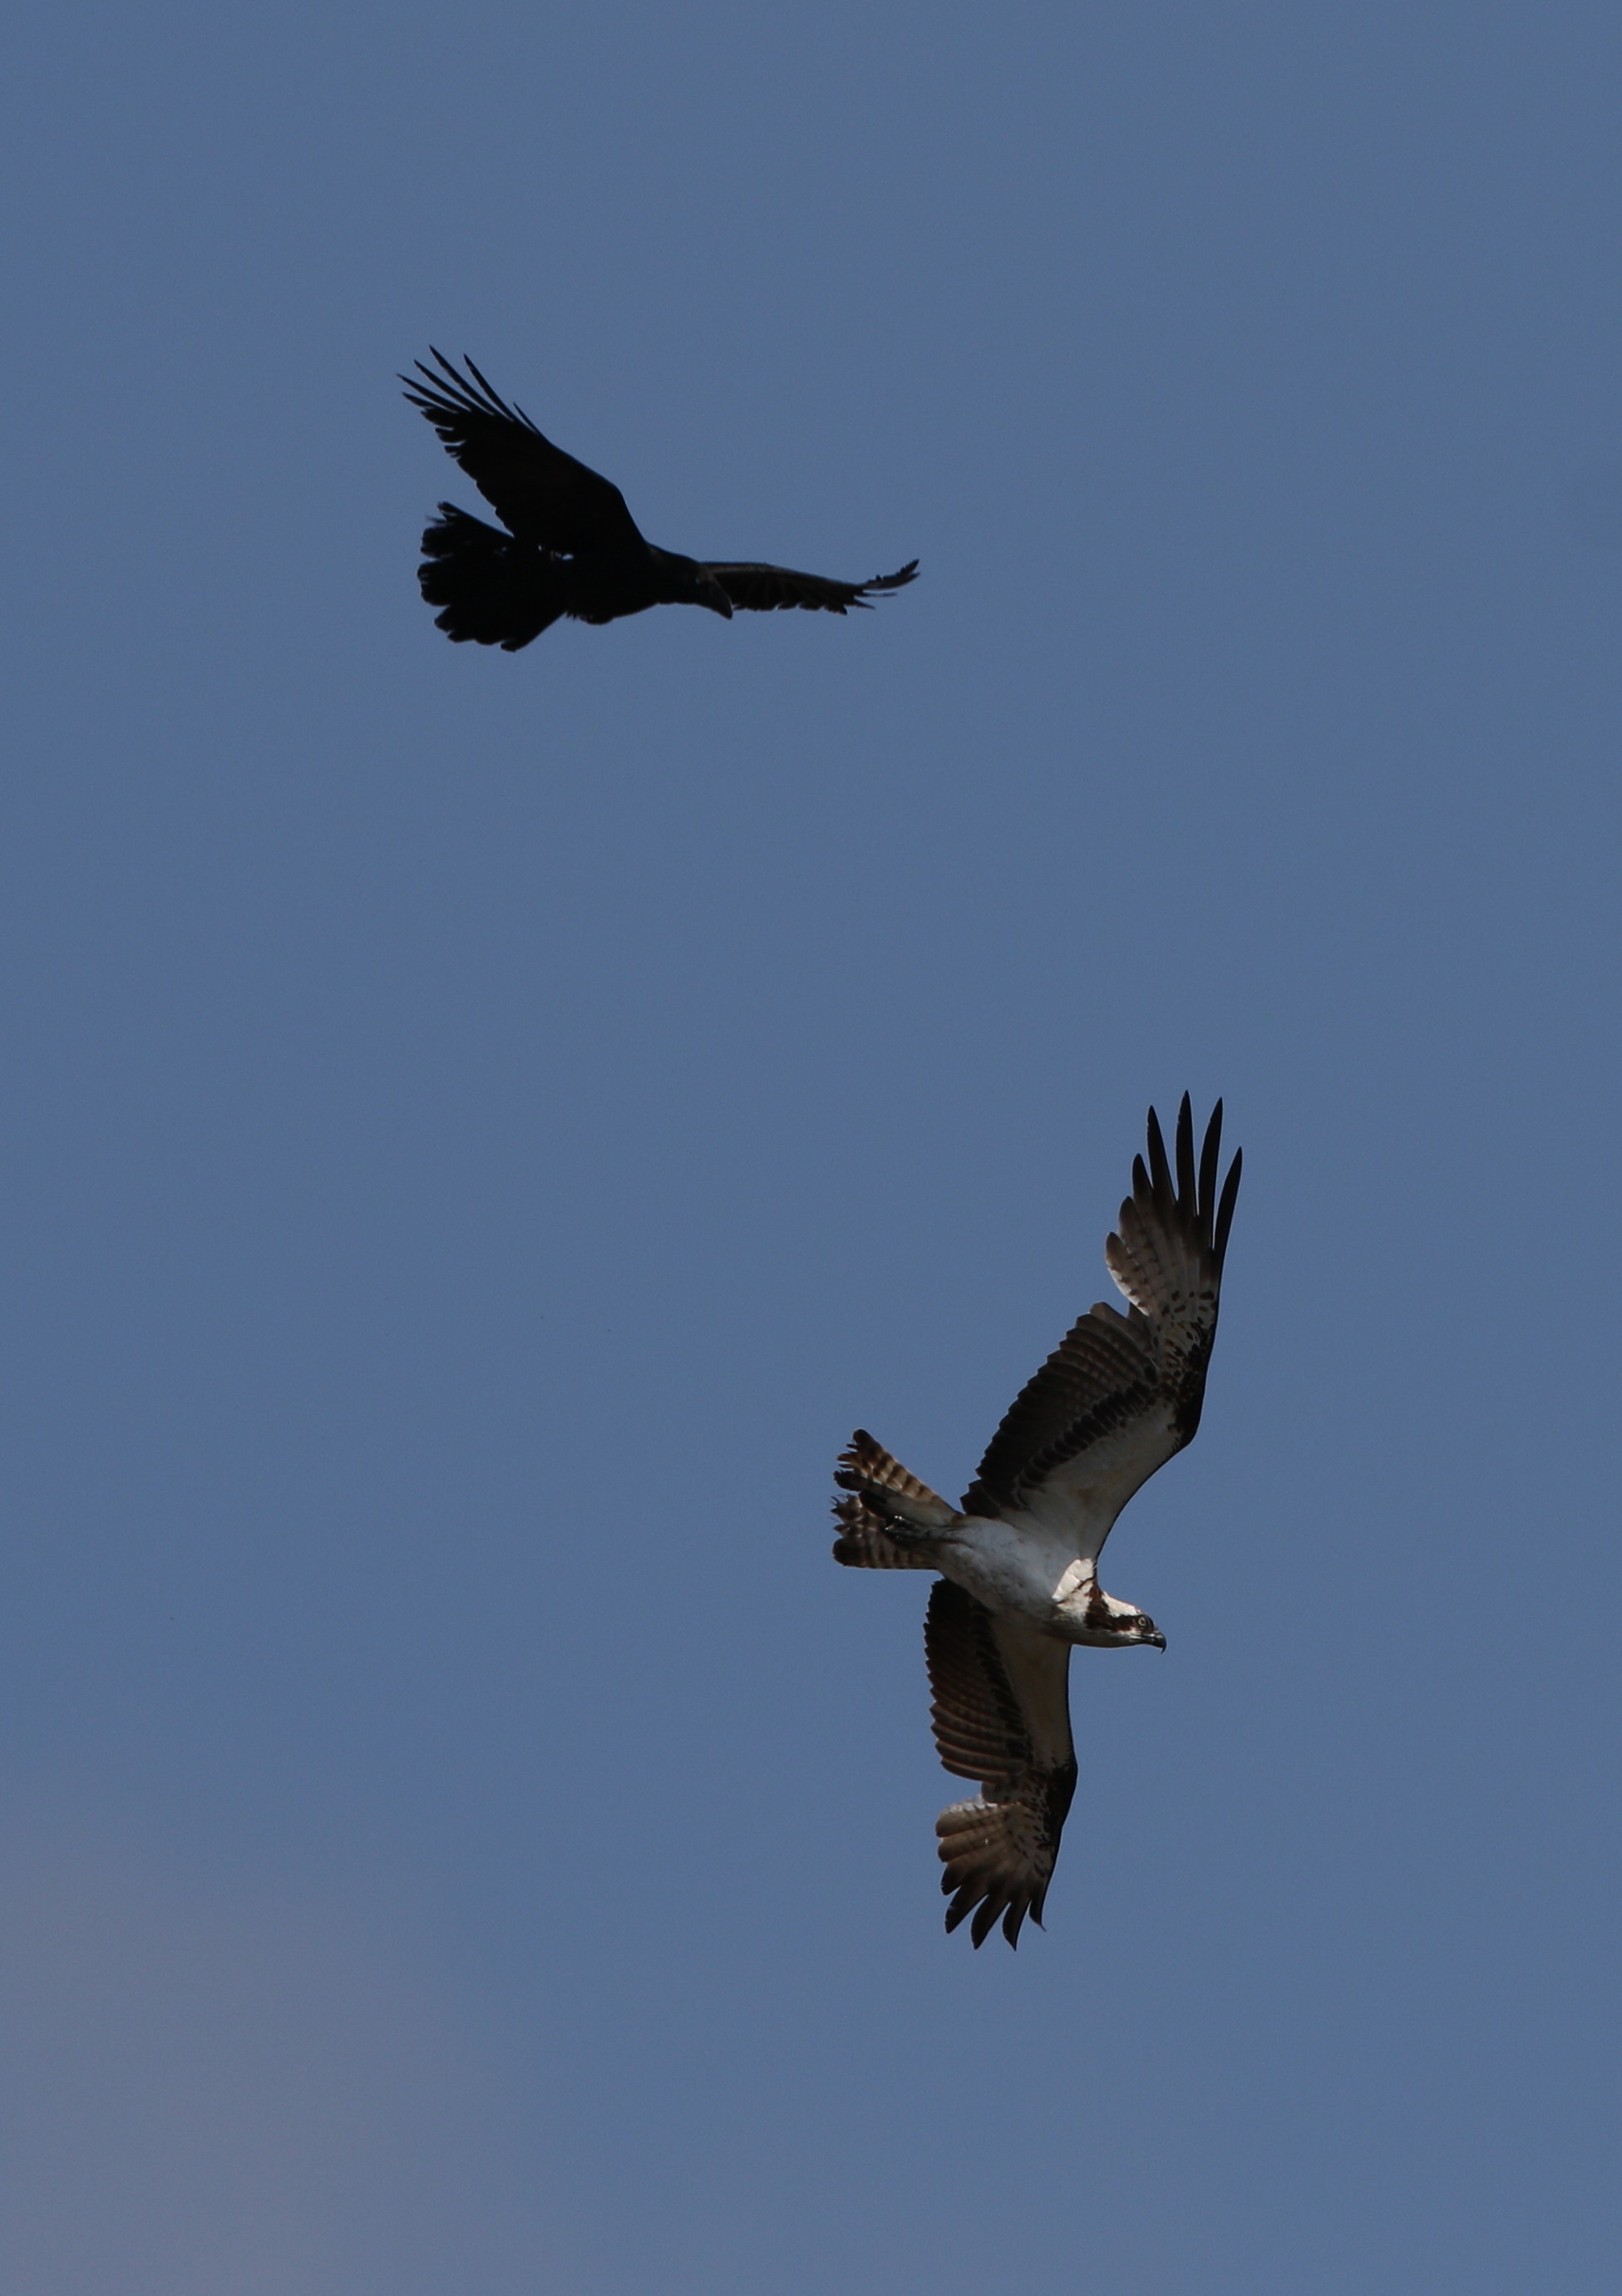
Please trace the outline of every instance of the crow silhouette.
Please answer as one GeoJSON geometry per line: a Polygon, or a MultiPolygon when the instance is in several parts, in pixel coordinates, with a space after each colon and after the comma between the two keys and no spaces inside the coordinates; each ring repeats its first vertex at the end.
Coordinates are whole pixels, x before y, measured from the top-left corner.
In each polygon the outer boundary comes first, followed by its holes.
{"type": "Polygon", "coordinates": [[[889,575],[855,585],[764,563],[702,562],[655,546],[642,537],[618,488],[551,443],[521,410],[505,404],[468,357],[465,377],[436,349],[437,373],[419,360],[416,377],[401,376],[409,399],[433,425],[441,441],[505,523],[505,532],[446,502],[422,536],[422,594],[449,638],[520,651],[561,616],[599,625],[663,603],[698,603],[730,619],[735,609],[818,608],[841,615],[914,579],[917,560],[889,575]]]}

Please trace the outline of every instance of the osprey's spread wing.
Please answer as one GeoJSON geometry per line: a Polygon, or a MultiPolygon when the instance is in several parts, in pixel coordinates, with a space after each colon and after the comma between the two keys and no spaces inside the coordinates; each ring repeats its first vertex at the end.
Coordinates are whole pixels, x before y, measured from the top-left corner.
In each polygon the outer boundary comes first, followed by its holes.
{"type": "Polygon", "coordinates": [[[1067,1709],[1069,1648],[1010,1614],[995,1616],[966,1590],[942,1578],[931,1591],[925,1631],[935,1739],[943,1765],[952,1773],[980,1782],[979,1797],[945,1808],[937,1822],[949,1931],[972,1913],[972,1941],[978,1948],[998,1919],[1012,1947],[1028,1914],[1038,1923],[1077,1776],[1067,1709]]]}
{"type": "Polygon", "coordinates": [[[443,444],[517,537],[564,555],[599,558],[645,553],[647,547],[617,487],[551,443],[523,412],[504,402],[470,359],[465,359],[469,380],[436,349],[431,352],[440,373],[416,361],[419,380],[402,376],[409,400],[430,421],[443,444]]]}
{"type": "Polygon", "coordinates": [[[764,563],[706,562],[705,569],[718,582],[735,608],[759,611],[791,608],[829,611],[843,616],[851,607],[867,609],[872,595],[894,592],[915,579],[918,564],[916,559],[894,573],[854,585],[764,563]]]}
{"type": "Polygon", "coordinates": [[[1196,1169],[1191,1105],[1185,1094],[1177,1117],[1175,1178],[1154,1110],[1148,1118],[1149,1163],[1135,1159],[1133,1194],[1121,1206],[1119,1229],[1105,1242],[1106,1264],[1131,1308],[1127,1314],[1102,1302],[1083,1316],[1011,1406],[988,1447],[963,1506],[967,1513],[996,1516],[1019,1511],[1038,1490],[1108,1524],[1135,1490],[1192,1437],[1198,1427],[1218,1308],[1221,1274],[1242,1161],[1236,1152],[1218,1196],[1222,1105],[1217,1102],[1206,1132],[1196,1169]]]}

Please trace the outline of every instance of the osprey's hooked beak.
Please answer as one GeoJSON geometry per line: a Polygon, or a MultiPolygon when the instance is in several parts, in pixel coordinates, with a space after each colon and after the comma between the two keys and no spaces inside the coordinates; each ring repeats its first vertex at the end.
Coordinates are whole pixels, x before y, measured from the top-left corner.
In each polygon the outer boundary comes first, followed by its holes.
{"type": "Polygon", "coordinates": [[[1158,1631],[1143,1639],[1147,1644],[1158,1648],[1163,1652],[1167,1647],[1165,1636],[1158,1631]]]}

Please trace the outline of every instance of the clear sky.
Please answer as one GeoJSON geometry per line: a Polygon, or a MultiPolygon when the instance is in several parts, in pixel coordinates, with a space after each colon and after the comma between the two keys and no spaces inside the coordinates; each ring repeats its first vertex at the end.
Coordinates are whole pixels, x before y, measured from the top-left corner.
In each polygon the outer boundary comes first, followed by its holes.
{"type": "Polygon", "coordinates": [[[1031,2287],[1108,2296],[1583,2296],[1615,2286],[1618,728],[1622,719],[1622,26],[1613,6],[1425,0],[1033,5],[59,5],[13,26],[0,119],[6,205],[5,780],[0,840],[4,1560],[0,1578],[0,2279],[28,2296],[957,2296],[1031,2287]],[[1169,1650],[1077,1657],[1080,1788],[1047,1911],[1016,1955],[942,1933],[918,1578],[840,1572],[828,1558],[831,1461],[858,1422],[954,1494],[1017,1387],[1091,1300],[1148,1106],[1225,1102],[1247,1161],[1203,1431],[1117,1531],[1106,1583],[1154,1613],[1169,1650]],[[919,584],[864,617],[651,615],[500,655],[446,644],[414,594],[416,537],[438,498],[476,501],[393,380],[430,342],[472,356],[671,547],[862,578],[920,555],[919,584]]]}

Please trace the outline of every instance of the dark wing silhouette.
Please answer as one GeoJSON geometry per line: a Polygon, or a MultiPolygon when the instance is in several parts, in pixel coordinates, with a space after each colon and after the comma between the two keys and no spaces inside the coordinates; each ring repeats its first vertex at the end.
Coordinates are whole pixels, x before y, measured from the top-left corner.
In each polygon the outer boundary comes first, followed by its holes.
{"type": "Polygon", "coordinates": [[[949,1772],[980,1782],[979,1797],[943,1809],[936,1824],[945,1891],[953,1898],[945,1925],[950,1931],[972,1912],[971,1937],[977,1949],[1001,1915],[1005,1937],[1013,1947],[1028,1913],[1038,1924],[1077,1776],[1067,1707],[1069,1648],[1013,1616],[995,1616],[968,1592],[943,1578],[931,1591],[925,1629],[934,1733],[941,1760],[949,1772]]]}
{"type": "Polygon", "coordinates": [[[871,596],[897,591],[915,578],[919,562],[913,561],[894,573],[855,585],[767,564],[704,562],[704,570],[718,582],[735,608],[758,611],[793,608],[828,611],[843,616],[851,607],[867,609],[871,596]]]}
{"type": "Polygon", "coordinates": [[[523,412],[504,402],[469,357],[464,361],[471,381],[435,348],[431,355],[443,373],[437,374],[420,361],[415,363],[421,381],[402,375],[408,398],[432,423],[441,441],[515,536],[561,554],[598,558],[644,554],[647,547],[616,486],[551,443],[523,412]]]}
{"type": "Polygon", "coordinates": [[[1148,1119],[1149,1163],[1135,1159],[1133,1194],[1121,1206],[1119,1231],[1107,1238],[1104,1257],[1118,1286],[1132,1305],[1128,1315],[1101,1302],[1082,1317],[1015,1400],[987,1448],[963,1511],[990,1516],[1020,1506],[1022,1495],[1040,1487],[1054,1496],[1071,1495],[1082,1515],[1107,1529],[1127,1497],[1197,1431],[1217,1316],[1221,1274],[1242,1163],[1236,1152],[1217,1201],[1222,1104],[1216,1104],[1195,1168],[1191,1104],[1184,1095],[1176,1126],[1175,1184],[1155,1111],[1148,1119]]]}

